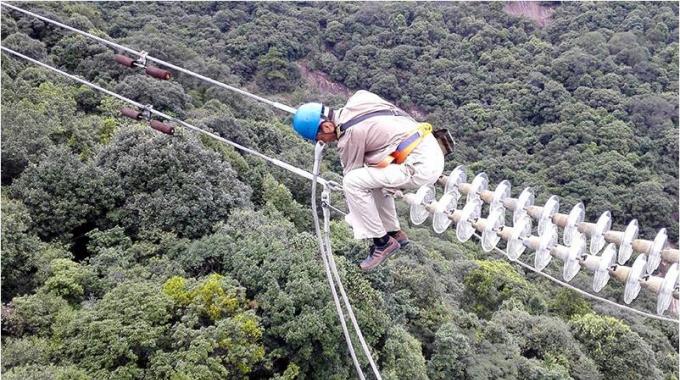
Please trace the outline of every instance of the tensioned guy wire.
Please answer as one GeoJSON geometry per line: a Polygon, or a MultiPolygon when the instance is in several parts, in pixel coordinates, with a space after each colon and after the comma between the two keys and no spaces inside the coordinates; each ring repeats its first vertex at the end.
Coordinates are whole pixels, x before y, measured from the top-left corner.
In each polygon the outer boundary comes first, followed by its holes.
{"type": "MultiPolygon", "coordinates": [[[[149,109],[150,112],[167,120],[172,121],[185,127],[230,145],[237,149],[256,156],[307,179],[312,180],[314,175],[302,169],[277,159],[273,158],[212,133],[161,112],[153,109],[149,109]]],[[[0,46],[2,50],[27,60],[35,64],[56,72],[78,82],[107,94],[118,99],[131,104],[139,108],[144,108],[145,105],[106,89],[100,86],[41,62],[3,46],[0,46]]],[[[318,176],[317,181],[322,185],[333,184],[328,181],[318,176]]]]}
{"type": "MultiPolygon", "coordinates": [[[[210,83],[227,89],[270,105],[280,110],[293,114],[296,112],[296,109],[284,104],[266,99],[238,88],[231,86],[202,75],[154,57],[146,55],[146,59],[157,63],[161,65],[197,78],[201,79],[210,83]]],[[[142,52],[127,47],[100,37],[94,35],[59,22],[18,7],[0,1],[0,5],[5,6],[16,11],[26,14],[52,24],[93,39],[99,42],[141,57],[142,52]]]]}
{"type": "MultiPolygon", "coordinates": [[[[211,133],[152,109],[152,113],[233,146],[238,149],[257,156],[271,163],[308,179],[313,180],[312,174],[304,170],[250,149],[211,133]]],[[[216,85],[236,92],[290,113],[295,113],[295,108],[263,98],[245,91],[182,68],[161,60],[147,55],[146,59],[209,82],[216,85]]],[[[140,52],[96,36],[15,6],[4,3],[0,4],[17,11],[37,18],[46,22],[65,28],[74,32],[96,40],[102,43],[141,56],[140,52]]],[[[680,321],[650,314],[610,301],[574,287],[539,271],[523,263],[516,261],[531,270],[535,271],[561,285],[572,288],[578,292],[587,296],[651,318],[679,323],[680,321]]],[[[141,108],[143,105],[114,93],[62,71],[6,48],[2,46],[2,49],[82,83],[141,108]]],[[[336,190],[341,187],[333,182],[318,178],[319,184],[327,184],[336,190]]],[[[340,209],[330,206],[334,210],[344,214],[340,209]]]]}

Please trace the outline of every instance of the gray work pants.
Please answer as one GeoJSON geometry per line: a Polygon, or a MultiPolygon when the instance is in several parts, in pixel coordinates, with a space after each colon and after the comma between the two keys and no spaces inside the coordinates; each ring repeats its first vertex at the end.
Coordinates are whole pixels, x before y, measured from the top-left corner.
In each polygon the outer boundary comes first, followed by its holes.
{"type": "Polygon", "coordinates": [[[383,236],[389,231],[398,231],[400,227],[393,197],[384,195],[381,189],[416,189],[421,186],[434,183],[441,176],[444,166],[444,159],[443,154],[435,138],[430,134],[416,147],[402,164],[391,164],[385,168],[365,167],[358,168],[350,171],[344,176],[343,185],[349,212],[345,219],[353,230],[355,239],[377,238],[383,236]]]}

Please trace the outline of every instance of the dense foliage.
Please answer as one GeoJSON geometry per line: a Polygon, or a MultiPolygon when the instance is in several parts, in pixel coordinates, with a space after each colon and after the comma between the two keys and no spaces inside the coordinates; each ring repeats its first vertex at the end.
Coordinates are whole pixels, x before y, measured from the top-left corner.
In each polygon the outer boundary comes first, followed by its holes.
{"type": "MultiPolygon", "coordinates": [[[[313,236],[308,182],[228,147],[178,128],[175,137],[163,135],[117,114],[122,103],[2,53],[2,373],[8,379],[222,379],[226,378],[343,379],[355,376],[313,236]]],[[[340,106],[348,90],[369,89],[453,133],[458,143],[448,169],[465,162],[474,171],[486,171],[494,184],[508,178],[516,189],[533,185],[542,202],[550,193],[560,195],[565,209],[582,199],[591,220],[610,209],[618,227],[637,217],[644,238],[667,226],[672,242],[678,241],[678,4],[668,3],[546,3],[555,10],[546,28],[504,12],[502,3],[217,3],[59,2],[22,4],[36,12],[149,53],[221,81],[293,105],[317,99],[340,106]]],[[[332,222],[332,241],[338,266],[362,329],[385,379],[678,379],[678,326],[647,319],[581,297],[504,260],[482,253],[475,242],[460,244],[449,231],[438,238],[426,228],[407,228],[414,244],[372,273],[362,273],[355,264],[367,253],[365,244],[354,240],[342,220],[332,222]]],[[[165,83],[112,63],[112,51],[83,37],[2,8],[2,44],[238,142],[309,170],[313,149],[289,129],[290,119],[260,104],[182,74],[165,83]]],[[[622,304],[623,288],[612,280],[602,295],[622,304]]],[[[330,179],[340,172],[337,156],[330,151],[323,169],[330,179]]],[[[653,311],[655,298],[644,290],[632,306],[653,311]]],[[[591,286],[592,276],[582,272],[571,282],[584,290],[591,286]]],[[[559,276],[560,265],[554,262],[545,270],[559,276]]]]}

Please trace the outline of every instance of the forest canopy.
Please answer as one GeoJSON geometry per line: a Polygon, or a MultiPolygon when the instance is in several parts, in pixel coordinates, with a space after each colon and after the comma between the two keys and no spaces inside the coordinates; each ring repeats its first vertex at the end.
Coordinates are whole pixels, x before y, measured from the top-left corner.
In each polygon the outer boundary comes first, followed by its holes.
{"type": "MultiPolygon", "coordinates": [[[[121,102],[4,53],[2,57],[2,375],[8,379],[316,379],[343,379],[356,377],[332,301],[312,227],[309,182],[228,147],[179,128],[174,136],[159,134],[144,123],[120,117],[121,102]]],[[[313,100],[340,107],[349,93],[362,89],[373,91],[422,119],[450,131],[457,142],[454,154],[447,158],[447,171],[465,163],[470,175],[484,170],[494,186],[505,178],[512,182],[514,195],[527,186],[534,187],[539,205],[551,194],[560,196],[563,209],[583,200],[589,221],[610,210],[617,230],[636,217],[643,237],[651,240],[658,229],[667,227],[672,244],[678,243],[678,4],[657,2],[540,2],[554,12],[545,26],[505,13],[503,3],[279,2],[36,2],[16,5],[224,82],[293,106],[313,100]]],[[[678,379],[678,325],[646,318],[579,296],[500,257],[483,253],[476,242],[461,244],[450,231],[440,235],[408,224],[406,207],[399,208],[413,245],[372,273],[362,273],[356,265],[367,249],[340,219],[332,221],[332,242],[339,270],[363,332],[384,379],[678,379]]],[[[246,146],[310,171],[313,147],[292,133],[289,115],[178,72],[171,81],[160,81],[114,63],[111,48],[2,6],[1,44],[246,146]]],[[[643,290],[631,306],[645,311],[655,310],[655,295],[643,290]]],[[[623,304],[623,286],[612,280],[599,295],[623,304]]],[[[330,179],[342,172],[336,154],[329,151],[322,169],[330,179]]],[[[592,276],[584,270],[571,283],[581,289],[592,288],[592,276]]],[[[558,277],[562,265],[555,259],[545,271],[558,277]]]]}

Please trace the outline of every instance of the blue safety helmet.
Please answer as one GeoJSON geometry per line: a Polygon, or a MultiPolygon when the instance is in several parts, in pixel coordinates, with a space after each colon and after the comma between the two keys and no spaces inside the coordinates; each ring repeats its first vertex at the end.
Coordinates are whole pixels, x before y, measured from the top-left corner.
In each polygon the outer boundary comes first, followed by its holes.
{"type": "Polygon", "coordinates": [[[298,108],[293,118],[293,129],[304,138],[311,141],[316,141],[316,136],[323,119],[323,112],[324,106],[320,103],[306,103],[298,108]]]}

